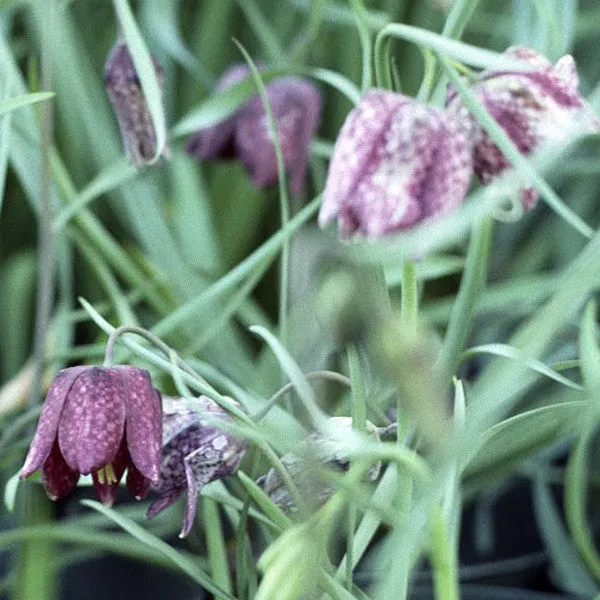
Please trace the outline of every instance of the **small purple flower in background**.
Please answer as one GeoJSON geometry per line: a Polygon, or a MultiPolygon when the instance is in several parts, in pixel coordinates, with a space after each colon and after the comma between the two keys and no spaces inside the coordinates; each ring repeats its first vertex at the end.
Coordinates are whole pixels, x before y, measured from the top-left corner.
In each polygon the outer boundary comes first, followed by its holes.
{"type": "Polygon", "coordinates": [[[472,148],[469,123],[440,109],[428,106],[396,93],[380,90],[373,90],[367,93],[347,118],[336,142],[330,164],[318,223],[322,228],[337,216],[342,237],[358,231],[369,237],[377,237],[410,227],[424,220],[444,214],[460,204],[466,195],[472,175],[472,148]]]}
{"type": "MultiPolygon", "coordinates": [[[[522,154],[528,155],[548,143],[557,142],[571,134],[598,131],[599,125],[578,92],[579,79],[573,58],[569,55],[564,56],[554,65],[534,50],[523,47],[512,47],[505,51],[505,56],[522,60],[530,64],[533,70],[521,72],[499,71],[485,71],[480,74],[473,87],[480,101],[513,141],[522,154]]],[[[486,185],[490,183],[496,176],[509,167],[510,163],[488,136],[471,117],[455,89],[451,87],[448,92],[447,109],[471,120],[474,128],[474,171],[486,185]]],[[[537,203],[538,191],[532,188],[522,188],[519,194],[525,209],[530,210],[537,203]]]]}
{"type": "MultiPolygon", "coordinates": [[[[104,80],[106,88],[117,118],[125,151],[134,165],[139,166],[147,164],[152,161],[156,153],[156,134],[145,96],[141,87],[130,52],[126,44],[117,42],[112,49],[107,60],[104,71],[104,80]]],[[[159,82],[162,88],[162,69],[157,61],[153,58],[153,62],[159,82]]],[[[166,158],[170,158],[170,150],[167,145],[162,154],[166,158]]]]}
{"type": "Polygon", "coordinates": [[[189,533],[196,513],[197,495],[205,484],[233,474],[237,469],[247,447],[246,442],[238,439],[221,429],[203,421],[202,414],[210,413],[214,417],[221,419],[228,419],[227,413],[206,396],[201,396],[193,401],[187,401],[182,399],[165,397],[163,424],[163,441],[162,458],[159,483],[153,486],[159,496],[148,509],[147,517],[151,518],[175,502],[183,492],[187,491],[187,504],[180,537],[185,537],[189,533]],[[190,409],[190,402],[197,403],[199,412],[190,409]]]}
{"type": "Polygon", "coordinates": [[[145,370],[129,366],[98,367],[79,366],[64,369],[58,373],[49,389],[32,443],[20,476],[22,480],[41,468],[43,484],[49,497],[54,500],[64,497],[73,491],[81,474],[91,474],[98,497],[105,504],[112,505],[119,481],[127,468],[127,487],[138,500],[146,496],[150,482],[158,482],[160,466],[161,430],[161,395],[153,388],[149,373],[145,370]]]}
{"type": "MultiPolygon", "coordinates": [[[[260,96],[256,95],[231,116],[217,125],[197,131],[186,144],[186,151],[201,160],[210,159],[227,159],[237,156],[246,168],[255,186],[261,189],[278,181],[275,147],[271,138],[266,114],[260,96]]],[[[295,77],[281,77],[266,85],[267,95],[278,131],[285,169],[291,175],[290,188],[293,194],[299,194],[304,183],[310,143],[318,125],[320,110],[320,96],[317,88],[306,79],[295,77]]],[[[220,80],[216,88],[217,93],[231,87],[249,75],[249,69],[242,65],[236,65],[227,71],[220,80]]]]}

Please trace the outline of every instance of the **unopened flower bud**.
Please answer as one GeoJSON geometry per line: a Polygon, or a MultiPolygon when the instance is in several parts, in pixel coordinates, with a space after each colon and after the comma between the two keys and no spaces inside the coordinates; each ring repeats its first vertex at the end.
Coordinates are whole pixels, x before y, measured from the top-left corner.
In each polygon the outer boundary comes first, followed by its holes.
{"type": "MultiPolygon", "coordinates": [[[[125,43],[117,42],[110,53],[105,66],[104,79],[108,95],[114,109],[126,153],[134,165],[138,166],[149,164],[155,157],[157,145],[156,134],[151,115],[128,47],[125,43]]],[[[153,58],[153,63],[159,83],[162,88],[162,70],[157,61],[153,58]]],[[[170,155],[170,150],[167,145],[161,154],[167,159],[170,155]]]]}

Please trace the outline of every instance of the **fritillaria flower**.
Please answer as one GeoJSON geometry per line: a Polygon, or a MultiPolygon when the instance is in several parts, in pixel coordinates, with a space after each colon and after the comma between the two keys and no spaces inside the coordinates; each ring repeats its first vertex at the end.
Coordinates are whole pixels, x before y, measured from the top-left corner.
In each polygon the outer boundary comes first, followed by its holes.
{"type": "Polygon", "coordinates": [[[95,367],[91,366],[78,366],[61,370],[50,386],[30,449],[20,475],[22,480],[41,468],[43,484],[49,497],[54,500],[64,497],[73,491],[81,474],[91,474],[98,497],[106,504],[112,504],[119,481],[127,468],[127,487],[138,500],[146,496],[150,482],[158,482],[160,466],[161,430],[161,395],[153,388],[149,373],[145,370],[130,366],[95,367]]]}
{"type": "Polygon", "coordinates": [[[236,471],[247,447],[246,442],[238,439],[221,429],[203,420],[203,414],[222,419],[227,419],[227,413],[205,395],[194,400],[199,410],[193,410],[190,406],[190,402],[182,399],[165,397],[163,424],[163,444],[159,483],[153,486],[160,497],[151,504],[146,517],[151,518],[175,502],[187,490],[187,504],[180,537],[186,537],[190,530],[196,513],[197,496],[203,486],[210,482],[229,476],[236,471]]]}
{"type": "MultiPolygon", "coordinates": [[[[238,157],[246,169],[254,185],[260,189],[278,182],[277,162],[275,148],[270,134],[267,116],[260,96],[256,95],[231,116],[217,125],[197,131],[187,143],[186,150],[201,160],[210,159],[225,159],[238,157]]],[[[290,175],[290,188],[293,194],[298,194],[304,183],[310,143],[318,125],[320,110],[320,96],[316,87],[306,79],[295,77],[283,77],[271,81],[266,87],[267,95],[279,136],[285,169],[290,175]]],[[[216,88],[217,93],[231,87],[249,75],[248,67],[236,65],[224,74],[216,88]]]]}
{"type": "MultiPolygon", "coordinates": [[[[117,42],[111,51],[107,60],[104,71],[104,82],[118,122],[125,150],[132,163],[137,166],[148,164],[152,161],[156,153],[156,134],[149,109],[136,71],[130,51],[125,43],[117,42]]],[[[153,57],[153,62],[159,83],[162,88],[162,68],[153,57]]],[[[170,150],[167,145],[162,154],[167,159],[170,155],[170,150]]]]}
{"type": "Polygon", "coordinates": [[[428,106],[400,94],[381,90],[372,90],[366,94],[346,119],[333,150],[319,216],[319,223],[322,228],[337,216],[341,236],[347,236],[356,231],[373,238],[408,228],[427,219],[444,214],[459,205],[465,197],[472,175],[472,151],[469,123],[441,109],[428,106]]]}
{"type": "MultiPolygon", "coordinates": [[[[554,66],[542,55],[531,49],[523,47],[512,47],[505,51],[505,56],[523,61],[531,66],[530,71],[484,71],[478,77],[473,88],[481,102],[515,144],[522,154],[528,155],[548,144],[558,142],[570,134],[597,131],[600,127],[578,92],[579,79],[574,59],[569,55],[564,55],[554,66]]],[[[471,120],[474,128],[474,171],[486,185],[511,165],[509,161],[469,114],[456,90],[450,87],[447,98],[447,109],[471,120]]],[[[532,188],[525,188],[520,191],[520,197],[525,209],[532,209],[538,198],[538,192],[532,188]]]]}
{"type": "MultiPolygon", "coordinates": [[[[340,440],[316,432],[311,434],[302,441],[297,452],[284,455],[280,460],[288,471],[292,480],[309,507],[315,510],[325,503],[334,492],[334,486],[314,468],[316,462],[338,471],[345,471],[349,468],[350,462],[347,450],[340,440]]],[[[298,510],[289,489],[285,485],[278,471],[272,468],[256,482],[261,486],[274,503],[286,513],[293,513],[298,510]]],[[[352,426],[352,419],[348,417],[330,417],[329,424],[333,427],[349,430],[352,426]]],[[[378,478],[382,464],[378,462],[370,467],[367,473],[367,481],[374,481],[378,478]]],[[[379,437],[376,428],[372,423],[367,422],[367,433],[378,441],[379,437]]]]}

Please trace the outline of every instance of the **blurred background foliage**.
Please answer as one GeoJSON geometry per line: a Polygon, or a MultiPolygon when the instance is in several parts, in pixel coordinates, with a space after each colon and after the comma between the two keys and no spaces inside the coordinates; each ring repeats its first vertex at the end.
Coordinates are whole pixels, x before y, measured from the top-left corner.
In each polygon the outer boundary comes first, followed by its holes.
{"type": "MultiPolygon", "coordinates": [[[[247,329],[255,324],[277,333],[280,294],[277,247],[262,253],[281,227],[278,188],[256,191],[238,162],[199,164],[183,152],[184,137],[172,136],[172,160],[136,170],[127,164],[103,84],[103,65],[118,32],[113,4],[103,0],[0,1],[0,98],[40,91],[49,72],[54,129],[51,146],[43,140],[44,103],[28,104],[0,118],[0,468],[10,507],[11,479],[21,466],[43,394],[32,394],[37,275],[42,265],[54,264],[54,289],[42,381],[45,386],[60,366],[102,360],[104,335],[76,300],[85,297],[111,324],[141,324],[163,338],[216,387],[255,411],[290,377],[284,361],[247,329]],[[39,254],[40,222],[53,232],[51,257],[39,254]],[[50,225],[43,215],[44,159],[50,172],[50,225]]],[[[486,272],[467,308],[459,295],[473,217],[461,216],[462,234],[447,236],[418,265],[420,321],[427,335],[391,337],[392,376],[379,372],[362,337],[350,395],[333,382],[314,385],[319,404],[328,414],[351,414],[361,380],[368,419],[383,427],[395,418],[391,396],[416,394],[408,374],[428,372],[418,358],[435,351],[458,311],[469,311],[467,353],[452,357],[467,397],[465,436],[455,435],[448,454],[431,461],[434,484],[422,486],[400,468],[389,467],[376,490],[377,506],[363,518],[373,488],[355,486],[364,496],[346,502],[338,533],[325,542],[334,566],[306,568],[321,592],[302,581],[294,597],[385,598],[424,598],[447,598],[429,565],[443,575],[430,535],[439,539],[433,507],[443,504],[449,552],[454,553],[464,598],[538,598],[596,597],[600,564],[592,539],[597,528],[597,389],[580,377],[580,360],[598,370],[595,315],[581,311],[600,283],[599,241],[583,236],[542,203],[516,223],[495,222],[486,272]],[[354,579],[342,568],[345,522],[352,524],[354,579]],[[567,465],[566,519],[561,505],[567,465]]],[[[364,66],[357,24],[363,19],[373,35],[388,23],[402,23],[440,34],[449,19],[459,19],[452,36],[476,46],[500,52],[512,44],[529,45],[553,60],[571,52],[578,64],[581,92],[600,113],[600,15],[596,0],[390,0],[350,2],[323,0],[141,0],[131,3],[143,40],[165,70],[164,102],[170,128],[210,98],[215,81],[228,66],[243,59],[234,39],[257,61],[285,72],[327,68],[360,87],[364,66]]],[[[1,506],[2,593],[14,598],[202,598],[207,578],[235,598],[253,598],[257,587],[257,559],[282,533],[292,543],[279,547],[280,559],[305,561],[318,542],[297,525],[283,532],[247,514],[249,505],[260,514],[274,508],[250,503],[244,484],[235,479],[207,490],[191,538],[171,546],[179,526],[181,504],[146,523],[145,506],[118,504],[114,513],[126,520],[127,528],[78,504],[90,491],[83,486],[73,499],[51,505],[36,482],[19,486],[15,512],[1,506]],[[127,557],[125,563],[101,555],[127,557]]],[[[348,373],[345,344],[371,315],[394,313],[400,304],[404,255],[393,253],[411,238],[379,243],[374,254],[336,242],[334,231],[318,232],[308,212],[302,219],[310,224],[294,233],[290,262],[290,307],[283,344],[304,372],[327,368],[348,373]],[[337,266],[366,283],[354,303],[344,278],[327,280],[326,273],[337,266]]],[[[561,200],[594,229],[598,226],[600,182],[597,139],[591,137],[543,173],[561,200]]],[[[330,148],[353,104],[335,88],[319,82],[324,104],[305,191],[290,203],[295,216],[323,190],[330,148]]],[[[260,426],[279,455],[292,450],[306,418],[302,411],[275,408],[260,426]]],[[[390,53],[404,94],[417,95],[424,73],[421,52],[415,44],[394,39],[390,53]]],[[[120,357],[151,368],[162,392],[177,392],[169,375],[123,348],[120,357]]],[[[255,478],[270,465],[259,452],[245,460],[242,471],[255,478]]],[[[409,436],[402,449],[416,447],[409,436]]]]}

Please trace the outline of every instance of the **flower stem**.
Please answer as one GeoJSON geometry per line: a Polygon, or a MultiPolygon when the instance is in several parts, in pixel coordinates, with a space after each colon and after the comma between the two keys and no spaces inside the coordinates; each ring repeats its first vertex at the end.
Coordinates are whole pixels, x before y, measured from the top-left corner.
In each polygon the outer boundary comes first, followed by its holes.
{"type": "Polygon", "coordinates": [[[473,318],[476,300],[480,297],[486,280],[492,229],[492,222],[490,218],[485,217],[474,224],[466,260],[466,264],[457,297],[452,310],[443,346],[438,359],[438,364],[443,382],[449,382],[460,361],[460,356],[468,336],[473,318]]]}
{"type": "Polygon", "coordinates": [[[455,547],[454,549],[450,543],[446,525],[441,508],[438,508],[433,517],[433,525],[430,553],[430,558],[433,568],[433,573],[435,597],[436,600],[459,600],[460,597],[455,547]]]}
{"type": "Polygon", "coordinates": [[[418,304],[418,285],[416,265],[414,261],[410,260],[406,260],[403,265],[401,296],[401,321],[402,325],[415,329],[417,324],[418,304]]]}

